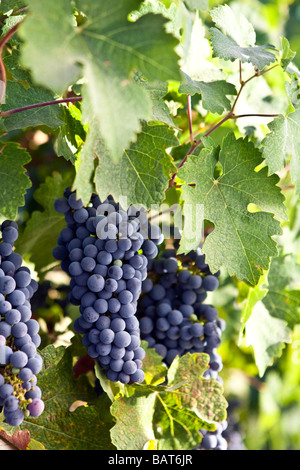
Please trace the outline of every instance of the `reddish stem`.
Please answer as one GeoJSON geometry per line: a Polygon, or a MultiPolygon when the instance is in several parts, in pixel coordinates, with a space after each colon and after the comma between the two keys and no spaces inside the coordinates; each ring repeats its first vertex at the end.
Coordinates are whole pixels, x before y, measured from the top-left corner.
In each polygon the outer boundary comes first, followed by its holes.
{"type": "MultiPolygon", "coordinates": [[[[231,113],[228,113],[227,115],[216,124],[209,129],[204,135],[202,138],[208,137],[212,132],[223,124],[223,123],[232,118],[231,113]]],[[[178,167],[178,169],[182,167],[185,163],[187,160],[188,156],[192,154],[202,142],[202,140],[200,139],[194,143],[178,167]]],[[[173,183],[174,182],[177,175],[177,173],[174,173],[171,179],[171,183],[173,183]]]]}
{"type": "Polygon", "coordinates": [[[1,112],[0,115],[2,117],[6,117],[13,114],[24,111],[36,108],[44,107],[46,106],[64,103],[82,101],[82,97],[71,97],[69,98],[64,98],[56,100],[29,105],[22,107],[13,109],[6,111],[1,112]]]}
{"type": "MultiPolygon", "coordinates": [[[[244,81],[242,78],[242,65],[240,60],[239,65],[239,72],[240,88],[234,101],[231,109],[226,116],[213,126],[205,133],[203,137],[209,136],[213,131],[219,127],[225,122],[230,119],[237,119],[243,117],[278,117],[278,114],[249,114],[235,115],[234,112],[237,102],[246,84],[256,77],[263,75],[279,65],[277,64],[263,71],[256,70],[254,74],[244,81]]],[[[180,164],[179,163],[178,169],[184,165],[187,160],[188,156],[192,154],[198,146],[203,142],[200,138],[199,140],[194,143],[180,164]]],[[[169,184],[172,185],[177,177],[177,172],[173,174],[169,184]]],[[[191,126],[191,120],[189,117],[189,125],[191,126]]],[[[191,141],[194,142],[194,139],[191,138],[191,141]]],[[[190,128],[190,136],[191,134],[191,127],[190,128]]],[[[188,106],[188,112],[190,112],[188,106]]]]}
{"type": "Polygon", "coordinates": [[[21,20],[20,22],[14,25],[5,35],[0,41],[0,54],[2,53],[3,49],[6,44],[11,38],[15,33],[19,27],[22,22],[21,20]]]}
{"type": "Polygon", "coordinates": [[[191,142],[195,142],[194,141],[192,126],[192,117],[191,100],[191,96],[189,93],[187,96],[187,109],[188,113],[189,127],[190,138],[191,142]]]}
{"type": "Polygon", "coordinates": [[[279,114],[243,114],[241,115],[233,115],[232,118],[235,119],[246,117],[274,117],[274,118],[279,116],[279,114]]]}
{"type": "Polygon", "coordinates": [[[0,103],[1,105],[5,96],[7,79],[6,76],[6,72],[2,56],[3,49],[6,44],[16,32],[21,22],[19,22],[10,29],[4,36],[0,41],[0,80],[1,84],[0,95],[0,103]]]}

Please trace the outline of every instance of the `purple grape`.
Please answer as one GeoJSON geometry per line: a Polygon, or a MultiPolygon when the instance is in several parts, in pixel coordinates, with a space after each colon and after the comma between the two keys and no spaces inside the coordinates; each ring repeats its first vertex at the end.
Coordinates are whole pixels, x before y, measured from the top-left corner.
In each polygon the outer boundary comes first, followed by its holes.
{"type": "Polygon", "coordinates": [[[22,351],[14,351],[10,358],[10,362],[12,366],[18,369],[23,369],[21,368],[25,367],[28,362],[28,357],[26,353],[22,351]]]}
{"type": "Polygon", "coordinates": [[[34,398],[31,403],[27,406],[28,411],[29,411],[31,416],[33,417],[37,417],[41,415],[44,410],[45,404],[44,406],[44,402],[40,399],[38,398],[34,398]]]}
{"type": "Polygon", "coordinates": [[[24,419],[24,415],[23,411],[19,408],[15,410],[10,412],[8,412],[4,411],[4,414],[6,422],[11,426],[18,426],[22,423],[24,419]]]}
{"type": "MultiPolygon", "coordinates": [[[[75,320],[74,327],[83,337],[83,341],[91,357],[95,358],[106,371],[108,379],[114,381],[120,380],[124,383],[133,383],[132,377],[120,369],[120,362],[124,356],[128,361],[135,360],[135,354],[141,347],[139,324],[135,316],[138,300],[141,293],[142,282],[147,276],[148,260],[157,254],[157,245],[162,242],[163,238],[158,227],[154,230],[155,242],[145,239],[149,224],[146,211],[141,208],[137,213],[131,205],[126,212],[110,197],[102,203],[97,195],[93,195],[87,208],[76,198],[76,193],[69,189],[64,192],[65,199],[57,202],[58,210],[65,210],[65,202],[71,208],[64,213],[67,226],[60,234],[57,245],[66,248],[67,255],[58,253],[58,258],[62,258],[61,266],[71,277],[70,285],[71,289],[70,302],[79,306],[80,318],[75,320]],[[138,251],[143,250],[144,254],[138,251]]],[[[140,382],[142,376],[136,376],[140,382]]],[[[141,357],[141,362],[143,354],[137,352],[141,357]]]]}

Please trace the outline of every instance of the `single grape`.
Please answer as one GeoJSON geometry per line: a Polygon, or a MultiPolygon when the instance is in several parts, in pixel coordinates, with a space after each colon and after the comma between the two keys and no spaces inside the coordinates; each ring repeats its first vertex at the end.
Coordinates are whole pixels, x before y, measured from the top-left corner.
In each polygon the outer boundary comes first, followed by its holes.
{"type": "Polygon", "coordinates": [[[19,408],[15,410],[10,412],[4,412],[5,419],[8,425],[9,424],[11,426],[18,426],[22,423],[24,419],[24,415],[23,411],[19,408]]]}
{"type": "Polygon", "coordinates": [[[14,351],[10,358],[10,362],[13,367],[20,369],[24,367],[25,367],[28,362],[28,357],[26,353],[22,351],[14,351]]]}
{"type": "Polygon", "coordinates": [[[36,417],[40,416],[44,410],[45,404],[44,406],[44,402],[40,399],[38,398],[34,398],[31,403],[27,406],[27,408],[29,411],[31,416],[36,417]]]}
{"type": "Polygon", "coordinates": [[[19,405],[19,401],[18,398],[12,395],[10,395],[5,399],[3,404],[4,406],[5,412],[12,412],[18,409],[19,405]]]}
{"type": "Polygon", "coordinates": [[[126,331],[119,331],[115,333],[114,342],[115,345],[120,348],[125,348],[129,345],[131,341],[131,337],[129,333],[126,331]]]}
{"type": "Polygon", "coordinates": [[[106,329],[101,330],[99,337],[100,341],[101,341],[105,344],[109,344],[113,342],[115,337],[115,333],[109,328],[104,328],[106,329]]]}
{"type": "Polygon", "coordinates": [[[203,288],[208,291],[213,291],[217,289],[219,285],[219,281],[218,278],[212,275],[208,275],[203,279],[202,286],[203,288]]]}
{"type": "Polygon", "coordinates": [[[12,277],[8,276],[2,276],[4,277],[0,277],[0,292],[4,294],[4,295],[8,295],[12,293],[15,290],[16,286],[16,282],[12,277]]]}
{"type": "Polygon", "coordinates": [[[99,292],[104,289],[105,283],[104,278],[99,274],[92,274],[94,275],[90,276],[87,282],[87,285],[89,289],[93,292],[99,292]]]}

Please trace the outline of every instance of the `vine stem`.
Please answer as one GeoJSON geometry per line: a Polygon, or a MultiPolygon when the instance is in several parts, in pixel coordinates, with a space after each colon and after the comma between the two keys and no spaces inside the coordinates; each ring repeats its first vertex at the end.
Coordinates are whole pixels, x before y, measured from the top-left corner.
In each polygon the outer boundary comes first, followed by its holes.
{"type": "Polygon", "coordinates": [[[2,53],[3,49],[6,44],[11,38],[15,33],[19,27],[22,22],[23,21],[20,21],[11,28],[4,36],[0,41],[0,53],[2,53]]]}
{"type": "Polygon", "coordinates": [[[189,93],[187,96],[187,109],[188,115],[189,127],[190,141],[195,143],[193,135],[192,122],[192,113],[191,100],[191,96],[189,93]]]}
{"type": "Polygon", "coordinates": [[[233,115],[232,118],[235,119],[246,117],[264,117],[269,118],[267,117],[272,117],[274,118],[279,116],[279,114],[243,114],[239,115],[233,115]]]}
{"type": "Polygon", "coordinates": [[[22,21],[20,21],[20,22],[14,25],[3,37],[0,41],[0,80],[1,84],[0,89],[0,103],[1,105],[5,97],[6,89],[7,78],[6,75],[6,71],[3,60],[2,55],[3,50],[6,44],[11,38],[14,35],[22,21]]]}
{"type": "MultiPolygon", "coordinates": [[[[259,71],[258,69],[255,69],[255,73],[247,79],[243,81],[242,72],[242,64],[239,60],[239,77],[240,87],[235,99],[229,112],[218,122],[210,127],[208,131],[203,135],[202,139],[196,141],[191,139],[194,143],[181,162],[178,167],[179,169],[184,165],[188,158],[196,149],[202,142],[203,138],[207,137],[223,124],[225,122],[230,119],[236,119],[246,117],[278,117],[280,114],[247,114],[235,115],[234,112],[237,103],[246,84],[255,78],[263,75],[268,72],[274,68],[279,66],[279,64],[276,64],[263,71],[259,71]]],[[[177,172],[172,175],[170,182],[170,186],[173,185],[177,175],[177,172]]],[[[191,134],[191,124],[189,119],[190,136],[191,134]]]]}
{"type": "MultiPolygon", "coordinates": [[[[202,139],[208,137],[212,132],[223,124],[223,123],[232,118],[231,114],[229,112],[226,116],[208,130],[201,139],[197,140],[191,147],[180,164],[179,163],[178,169],[182,167],[185,163],[190,155],[196,150],[198,146],[202,143],[202,139]]],[[[177,173],[174,173],[171,179],[171,183],[173,183],[174,182],[177,175],[177,173]]]]}
{"type": "Polygon", "coordinates": [[[52,105],[64,103],[75,102],[82,101],[82,97],[80,95],[79,97],[75,97],[63,98],[56,100],[45,102],[37,103],[18,108],[13,109],[6,111],[0,112],[0,116],[2,117],[6,117],[11,115],[17,113],[28,110],[47,106],[52,105]]]}
{"type": "MultiPolygon", "coordinates": [[[[27,10],[30,8],[27,6],[24,7],[14,11],[10,14],[10,16],[17,15],[22,12],[27,10]]],[[[9,17],[7,15],[3,15],[0,19],[0,23],[1,22],[9,17]]]]}

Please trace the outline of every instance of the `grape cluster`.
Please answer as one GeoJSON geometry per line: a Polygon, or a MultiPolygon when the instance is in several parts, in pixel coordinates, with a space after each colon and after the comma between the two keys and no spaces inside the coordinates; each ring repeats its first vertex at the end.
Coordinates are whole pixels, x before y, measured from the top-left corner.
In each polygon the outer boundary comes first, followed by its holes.
{"type": "Polygon", "coordinates": [[[207,292],[215,290],[219,286],[218,274],[212,275],[203,255],[199,251],[191,252],[185,257],[176,257],[175,250],[170,249],[165,251],[161,257],[151,263],[151,272],[142,285],[143,296],[139,304],[138,315],[142,338],[162,356],[168,366],[177,355],[181,356],[187,352],[194,353],[206,352],[210,357],[210,369],[205,373],[207,377],[217,377],[219,372],[222,368],[222,361],[217,351],[225,324],[223,320],[218,318],[218,311],[211,305],[203,303],[207,296],[207,292]]]}
{"type": "Polygon", "coordinates": [[[247,450],[244,442],[242,429],[241,428],[239,418],[236,414],[236,408],[239,408],[241,404],[239,401],[229,400],[228,405],[227,413],[228,417],[228,424],[226,428],[222,433],[222,437],[225,438],[228,444],[228,450],[236,450],[240,451],[243,450],[247,450]]]}
{"type": "MultiPolygon", "coordinates": [[[[142,339],[148,342],[149,347],[155,348],[156,352],[161,355],[165,363],[168,367],[176,356],[181,356],[187,353],[205,353],[209,355],[209,368],[204,374],[204,378],[214,378],[222,382],[218,373],[223,369],[222,359],[216,350],[220,344],[222,332],[225,328],[225,321],[218,317],[218,311],[212,305],[204,303],[208,292],[214,291],[219,286],[218,273],[212,274],[200,249],[191,252],[184,256],[176,256],[175,249],[166,249],[162,256],[150,262],[148,278],[143,281],[142,288],[143,294],[139,303],[138,314],[142,339]]],[[[227,449],[227,442],[222,435],[227,426],[227,420],[217,425],[216,431],[210,432],[200,430],[203,436],[202,449],[210,449],[223,450],[227,449]]]]}
{"type": "Polygon", "coordinates": [[[152,260],[158,254],[158,245],[164,240],[159,227],[149,225],[146,212],[131,206],[126,211],[110,197],[102,202],[97,195],[93,194],[89,204],[85,207],[80,199],[76,199],[76,193],[67,188],[64,193],[64,197],[59,198],[54,202],[56,211],[64,214],[67,225],[60,233],[57,245],[53,251],[53,256],[61,262],[61,267],[70,277],[70,302],[78,306],[81,314],[74,322],[74,329],[83,336],[82,340],[89,354],[106,372],[107,378],[114,382],[119,381],[123,383],[141,383],[144,379],[144,373],[142,369],[142,361],[146,353],[141,346],[139,323],[135,314],[143,280],[147,277],[148,260],[152,260]]]}
{"type": "Polygon", "coordinates": [[[22,264],[22,257],[12,249],[18,237],[18,226],[16,222],[7,220],[1,224],[2,238],[0,242],[0,405],[3,409],[6,422],[12,426],[20,426],[25,416],[38,417],[44,409],[44,403],[41,398],[41,391],[37,384],[37,375],[42,367],[42,359],[37,350],[41,340],[39,333],[39,324],[32,316],[31,304],[30,300],[38,287],[37,282],[31,278],[30,270],[22,264]]]}
{"type": "Polygon", "coordinates": [[[216,431],[208,431],[204,429],[201,430],[201,434],[204,436],[201,442],[201,450],[228,450],[228,443],[224,436],[224,432],[225,432],[228,426],[228,422],[229,421],[225,420],[221,423],[216,423],[216,431]]]}
{"type": "Polygon", "coordinates": [[[222,437],[225,438],[228,444],[228,450],[236,450],[238,451],[247,450],[247,449],[244,443],[243,438],[239,429],[236,430],[231,427],[228,428],[223,432],[222,437]]]}

